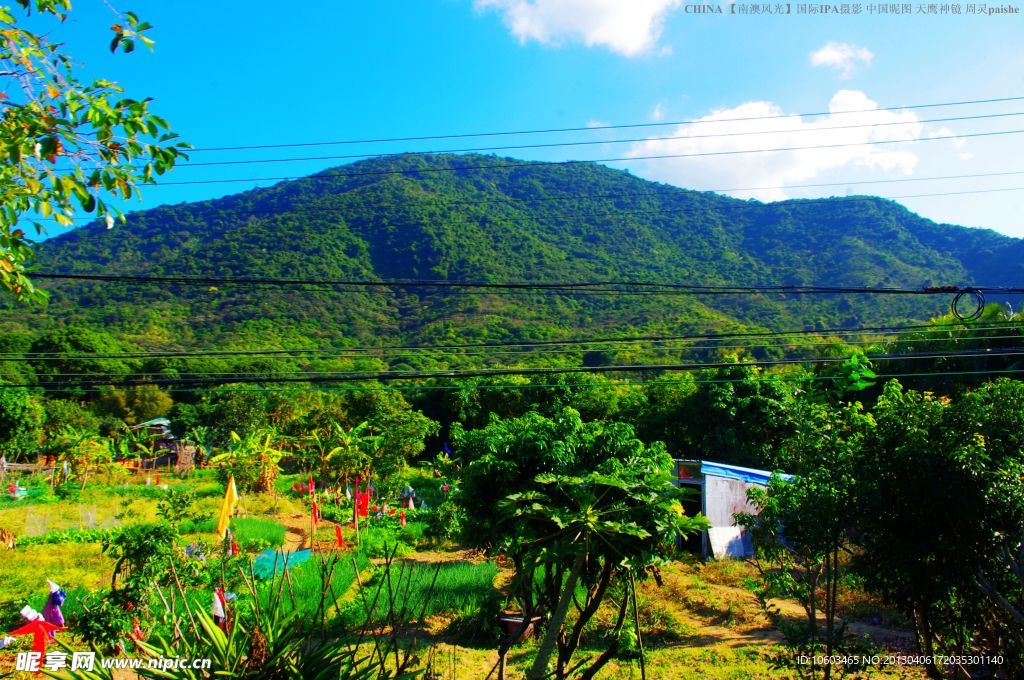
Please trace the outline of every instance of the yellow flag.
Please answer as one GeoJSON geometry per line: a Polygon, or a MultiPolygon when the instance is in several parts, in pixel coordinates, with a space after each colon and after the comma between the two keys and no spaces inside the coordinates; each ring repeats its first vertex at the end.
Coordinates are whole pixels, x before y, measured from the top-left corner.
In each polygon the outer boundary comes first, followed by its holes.
{"type": "Polygon", "coordinates": [[[217,524],[217,530],[219,537],[223,540],[229,525],[230,519],[232,515],[237,507],[239,499],[233,474],[228,482],[224,499],[221,507],[217,524]]]}

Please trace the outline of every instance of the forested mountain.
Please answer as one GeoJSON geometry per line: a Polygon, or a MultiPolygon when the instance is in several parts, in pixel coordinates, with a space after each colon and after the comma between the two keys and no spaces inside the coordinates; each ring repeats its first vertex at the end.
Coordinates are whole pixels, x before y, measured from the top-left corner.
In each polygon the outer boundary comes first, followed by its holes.
{"type": "MultiPolygon", "coordinates": [[[[41,272],[314,279],[420,279],[523,282],[630,280],[715,285],[919,286],[936,284],[1019,285],[1024,279],[1024,242],[988,231],[933,223],[888,200],[868,197],[759,203],[657,184],[597,164],[530,164],[494,156],[404,155],[362,161],[305,178],[208,201],[168,206],[130,214],[127,224],[110,230],[97,223],[40,244],[38,263],[41,272]]],[[[744,326],[780,329],[847,326],[924,319],[946,311],[948,297],[794,296],[559,295],[535,292],[352,291],[329,288],[151,285],[44,281],[52,296],[49,307],[35,312],[9,308],[0,319],[0,331],[37,333],[71,325],[100,327],[144,348],[331,346],[528,339],[639,332],[696,332],[744,326]]]]}

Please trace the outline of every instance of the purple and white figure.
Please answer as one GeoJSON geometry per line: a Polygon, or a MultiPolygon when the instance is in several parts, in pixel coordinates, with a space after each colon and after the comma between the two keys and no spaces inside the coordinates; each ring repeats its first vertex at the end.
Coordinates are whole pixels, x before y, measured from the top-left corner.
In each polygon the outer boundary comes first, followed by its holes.
{"type": "Polygon", "coordinates": [[[62,627],[66,624],[60,608],[66,600],[66,592],[59,585],[48,579],[50,594],[45,606],[42,611],[44,620],[49,623],[62,627]]]}

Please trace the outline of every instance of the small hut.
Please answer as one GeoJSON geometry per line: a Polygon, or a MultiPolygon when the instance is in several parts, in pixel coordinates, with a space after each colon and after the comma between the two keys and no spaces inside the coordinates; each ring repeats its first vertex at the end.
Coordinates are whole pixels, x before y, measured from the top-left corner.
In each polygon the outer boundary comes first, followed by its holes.
{"type": "Polygon", "coordinates": [[[140,466],[144,469],[153,469],[177,465],[181,445],[173,434],[170,427],[171,421],[166,418],[157,418],[129,427],[134,431],[142,431],[151,443],[155,457],[150,459],[140,461],[140,466]]]}
{"type": "MultiPolygon", "coordinates": [[[[747,490],[755,486],[765,487],[773,474],[767,471],[702,460],[676,460],[675,467],[676,484],[682,488],[689,488],[697,492],[683,503],[687,514],[703,513],[712,524],[706,531],[683,540],[680,547],[695,553],[716,558],[743,558],[753,555],[754,551],[750,538],[736,523],[734,515],[740,513],[756,513],[756,508],[747,500],[747,490]]],[[[785,479],[790,479],[791,475],[781,475],[785,479]]]]}

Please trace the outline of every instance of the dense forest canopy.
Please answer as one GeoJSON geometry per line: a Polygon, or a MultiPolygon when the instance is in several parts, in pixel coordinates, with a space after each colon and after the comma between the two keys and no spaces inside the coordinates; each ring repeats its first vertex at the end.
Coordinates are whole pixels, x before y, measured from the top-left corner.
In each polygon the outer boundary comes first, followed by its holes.
{"type": "MultiPolygon", "coordinates": [[[[100,222],[40,244],[39,272],[329,280],[556,281],[649,281],[706,285],[922,286],[931,285],[1005,285],[1021,280],[1023,242],[990,231],[934,224],[883,198],[862,197],[758,203],[653,183],[595,164],[526,164],[492,156],[404,155],[363,161],[301,179],[208,201],[162,207],[131,214],[127,224],[108,231],[100,222]]],[[[438,290],[156,285],[115,282],[48,281],[53,302],[44,310],[9,309],[0,320],[4,332],[45,331],[70,325],[100,327],[144,348],[351,346],[377,344],[534,340],[598,333],[692,332],[744,328],[831,328],[926,319],[946,310],[945,297],[732,295],[718,296],[640,295],[438,290]]]]}

